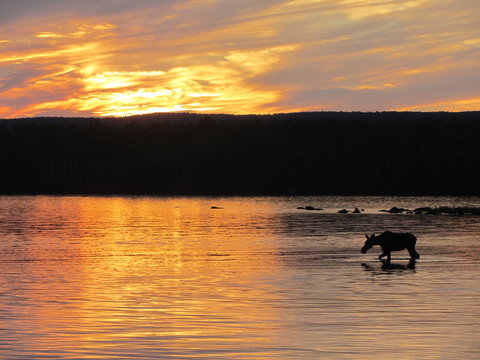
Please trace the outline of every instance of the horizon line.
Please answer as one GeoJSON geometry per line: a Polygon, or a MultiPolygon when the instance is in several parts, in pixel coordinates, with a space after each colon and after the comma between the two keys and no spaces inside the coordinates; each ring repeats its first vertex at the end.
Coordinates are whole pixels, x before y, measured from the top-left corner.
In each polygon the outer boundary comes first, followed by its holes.
{"type": "Polygon", "coordinates": [[[233,117],[256,116],[271,116],[284,115],[307,114],[323,113],[348,114],[381,114],[386,113],[391,114],[395,113],[402,114],[455,114],[476,113],[480,113],[480,109],[478,110],[450,111],[445,110],[429,111],[423,111],[417,110],[413,111],[407,110],[393,110],[371,111],[366,111],[354,110],[350,111],[334,110],[312,110],[287,112],[267,113],[247,113],[243,114],[223,113],[208,113],[192,111],[155,112],[143,114],[134,114],[122,116],[70,116],[52,115],[42,116],[22,117],[0,118],[0,120],[11,120],[34,119],[49,119],[53,118],[62,119],[116,119],[139,118],[153,116],[155,115],[165,117],[172,115],[203,115],[204,117],[217,116],[229,116],[233,117]]]}

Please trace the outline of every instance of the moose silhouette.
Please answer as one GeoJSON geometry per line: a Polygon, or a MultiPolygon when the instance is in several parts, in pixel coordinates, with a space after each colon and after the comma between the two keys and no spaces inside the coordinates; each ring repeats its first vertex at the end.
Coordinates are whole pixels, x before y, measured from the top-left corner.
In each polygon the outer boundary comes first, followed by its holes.
{"type": "Polygon", "coordinates": [[[364,245],[361,250],[361,253],[365,253],[371,248],[376,245],[380,246],[383,252],[377,259],[382,260],[382,256],[383,257],[387,256],[387,262],[390,263],[391,259],[391,251],[399,251],[407,249],[409,253],[412,261],[421,257],[416,251],[415,247],[417,239],[416,236],[410,233],[394,233],[389,231],[385,231],[379,235],[372,234],[370,237],[365,234],[367,239],[364,245]]]}

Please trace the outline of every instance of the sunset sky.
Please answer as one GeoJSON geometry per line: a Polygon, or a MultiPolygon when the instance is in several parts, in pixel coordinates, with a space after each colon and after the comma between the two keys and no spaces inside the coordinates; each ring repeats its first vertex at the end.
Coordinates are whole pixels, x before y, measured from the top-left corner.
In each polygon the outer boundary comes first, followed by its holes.
{"type": "Polygon", "coordinates": [[[0,0],[0,118],[54,115],[67,116],[121,116],[154,112],[187,111],[244,114],[320,110],[365,111],[390,110],[451,111],[480,110],[480,0],[468,0],[196,0],[0,0]]]}

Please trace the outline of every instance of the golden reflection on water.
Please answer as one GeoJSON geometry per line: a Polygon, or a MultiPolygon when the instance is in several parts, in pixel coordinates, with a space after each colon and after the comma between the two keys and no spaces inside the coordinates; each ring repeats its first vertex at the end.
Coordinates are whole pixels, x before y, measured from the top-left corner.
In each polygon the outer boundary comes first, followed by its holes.
{"type": "MultiPolygon", "coordinates": [[[[229,235],[225,228],[227,222],[234,226],[249,227],[229,215],[234,209],[224,212],[210,210],[208,200],[188,201],[174,199],[161,201],[121,198],[34,198],[32,206],[22,218],[28,223],[22,224],[28,240],[18,262],[12,267],[21,281],[22,320],[34,327],[27,330],[35,335],[29,339],[29,352],[37,356],[58,350],[58,342],[62,342],[61,350],[89,356],[82,349],[95,353],[107,353],[112,345],[117,353],[133,351],[127,343],[134,340],[140,352],[143,344],[158,342],[159,348],[166,347],[173,353],[186,347],[201,352],[229,351],[232,356],[245,345],[258,347],[272,342],[275,331],[269,323],[280,316],[275,309],[264,305],[265,301],[275,300],[275,295],[259,282],[266,273],[282,271],[277,262],[270,260],[267,268],[258,265],[258,260],[250,254],[260,250],[274,253],[273,242],[256,241],[255,230],[250,229],[248,235],[240,239],[229,235]],[[207,341],[210,349],[201,349],[207,341]],[[249,333],[257,335],[247,340],[249,333]]],[[[262,356],[260,350],[255,357],[262,356]]]]}
{"type": "Polygon", "coordinates": [[[474,275],[478,273],[479,258],[451,248],[452,239],[476,251],[475,238],[480,226],[469,218],[451,217],[422,219],[414,216],[369,215],[349,216],[299,212],[293,199],[100,197],[0,197],[0,358],[16,359],[61,358],[154,359],[158,358],[287,359],[296,358],[369,359],[375,356],[391,357],[393,353],[399,359],[429,359],[456,354],[463,359],[475,359],[480,352],[478,345],[480,307],[476,299],[480,289],[474,275]],[[373,254],[366,258],[359,254],[364,229],[380,224],[393,229],[414,228],[419,236],[419,252],[423,255],[415,269],[407,269],[404,253],[393,258],[400,266],[383,270],[373,254]],[[216,210],[211,205],[224,207],[216,210]]]}

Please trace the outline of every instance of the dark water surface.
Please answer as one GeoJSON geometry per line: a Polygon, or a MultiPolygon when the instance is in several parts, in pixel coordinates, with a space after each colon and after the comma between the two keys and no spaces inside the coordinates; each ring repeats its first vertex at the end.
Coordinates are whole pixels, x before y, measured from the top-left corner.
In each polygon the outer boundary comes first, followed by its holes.
{"type": "Polygon", "coordinates": [[[423,206],[480,206],[480,198],[390,198],[368,197],[214,198],[98,197],[0,197],[0,359],[370,359],[374,357],[402,359],[480,359],[480,216],[388,214],[378,212],[393,206],[412,208],[423,206]],[[365,239],[364,234],[388,230],[414,232],[418,238],[417,249],[422,258],[411,268],[406,251],[394,253],[391,266],[386,268],[376,259],[380,251],[375,248],[363,256],[359,251],[365,239]],[[341,208],[364,208],[363,214],[336,214],[341,208]],[[303,211],[295,208],[307,205],[322,207],[324,211],[303,211]],[[210,209],[214,205],[224,209],[210,209]]]}

